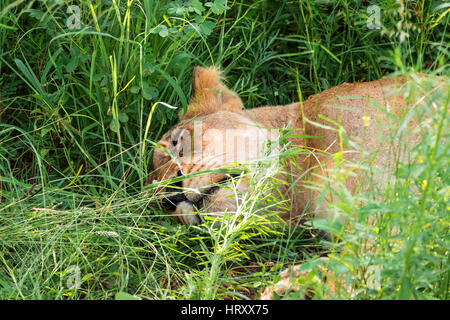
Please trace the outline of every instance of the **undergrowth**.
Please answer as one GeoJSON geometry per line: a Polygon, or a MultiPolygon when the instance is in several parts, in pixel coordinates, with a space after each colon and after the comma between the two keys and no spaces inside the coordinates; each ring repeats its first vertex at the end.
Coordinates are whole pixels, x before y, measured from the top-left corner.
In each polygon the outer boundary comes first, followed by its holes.
{"type": "MultiPolygon", "coordinates": [[[[429,126],[422,129],[423,142],[412,149],[411,158],[393,163],[392,180],[386,189],[378,190],[375,184],[368,194],[350,195],[343,190],[333,207],[350,220],[345,233],[326,223],[321,226],[341,240],[338,244],[317,239],[312,225],[298,225],[290,229],[270,228],[257,216],[252,214],[252,201],[241,207],[242,215],[225,218],[219,226],[209,219],[199,226],[181,226],[161,210],[153,184],[147,185],[154,142],[177,121],[177,114],[190,100],[192,68],[197,65],[218,65],[224,70],[231,88],[241,96],[246,108],[290,103],[341,83],[378,79],[387,74],[412,74],[419,72],[448,76],[448,4],[440,1],[253,1],[240,0],[182,1],[123,0],[85,1],[42,0],[25,1],[0,0],[0,299],[109,299],[113,298],[172,299],[256,299],[263,289],[279,279],[279,271],[294,263],[301,263],[310,271],[327,252],[334,273],[345,275],[354,290],[353,294],[341,293],[344,298],[375,299],[415,298],[447,299],[449,290],[448,145],[448,91],[441,94],[441,105],[424,104],[429,126]],[[368,28],[368,20],[373,18],[368,5],[379,5],[380,28],[368,28]],[[379,284],[367,285],[369,266],[374,273],[379,272],[379,284]]],[[[273,186],[271,176],[258,182],[273,186]]],[[[261,198],[257,188],[249,200],[261,198]]]]}

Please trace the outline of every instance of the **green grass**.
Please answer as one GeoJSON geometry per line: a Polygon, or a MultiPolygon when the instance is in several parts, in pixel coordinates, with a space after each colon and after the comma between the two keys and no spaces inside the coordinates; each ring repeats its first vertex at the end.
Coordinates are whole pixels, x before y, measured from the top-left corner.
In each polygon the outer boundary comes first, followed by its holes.
{"type": "MultiPolygon", "coordinates": [[[[315,229],[308,225],[289,230],[269,229],[254,212],[254,201],[244,205],[238,218],[231,217],[216,228],[210,220],[199,226],[181,226],[160,210],[153,186],[144,186],[149,174],[154,143],[176,120],[179,111],[155,103],[159,101],[184,109],[190,100],[192,68],[197,65],[217,65],[224,70],[231,88],[241,96],[246,108],[289,103],[342,83],[378,79],[386,74],[406,74],[418,72],[448,76],[448,6],[440,1],[406,1],[403,11],[396,1],[210,1],[175,1],[171,7],[164,1],[80,1],[81,30],[69,30],[66,25],[70,1],[55,0],[39,1],[0,0],[0,299],[111,299],[125,292],[139,298],[164,299],[239,299],[256,298],[265,287],[277,281],[280,270],[293,263],[300,263],[313,274],[321,255],[329,253],[329,266],[335,274],[345,276],[356,293],[352,296],[341,291],[340,297],[362,299],[448,299],[450,270],[449,206],[448,92],[435,96],[443,101],[436,108],[431,102],[423,105],[429,126],[420,130],[423,142],[413,148],[409,158],[399,158],[392,166],[392,179],[385,190],[377,190],[375,183],[368,194],[349,195],[342,187],[332,208],[348,217],[350,222],[345,231],[333,231],[336,225],[322,225],[340,239],[340,243],[329,243],[312,238],[315,229]],[[382,29],[368,29],[366,25],[368,4],[380,5],[382,29]],[[381,289],[367,288],[369,266],[381,266],[381,289]],[[79,276],[79,289],[70,285],[79,276]]],[[[316,298],[329,289],[326,285],[316,284],[316,298]]],[[[262,197],[266,206],[283,205],[272,199],[262,197]]],[[[268,175],[259,183],[276,188],[268,175]]],[[[255,199],[262,188],[255,188],[249,199],[255,199]]],[[[410,115],[424,119],[414,108],[410,115]]]]}

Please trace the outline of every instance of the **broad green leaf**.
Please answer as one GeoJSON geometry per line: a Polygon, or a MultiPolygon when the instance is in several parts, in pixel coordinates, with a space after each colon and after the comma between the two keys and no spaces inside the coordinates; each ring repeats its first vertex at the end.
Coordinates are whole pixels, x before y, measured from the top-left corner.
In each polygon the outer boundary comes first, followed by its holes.
{"type": "Polygon", "coordinates": [[[212,33],[216,25],[217,24],[211,21],[204,21],[200,26],[200,31],[202,34],[209,35],[212,33]]]}
{"type": "Polygon", "coordinates": [[[202,3],[198,0],[193,0],[191,3],[191,5],[194,10],[197,14],[201,14],[204,10],[205,12],[205,8],[204,8],[202,3]]]}
{"type": "Polygon", "coordinates": [[[157,97],[159,92],[157,91],[159,90],[153,87],[147,86],[149,85],[144,85],[143,91],[142,94],[145,100],[151,100],[157,97]]]}
{"type": "Polygon", "coordinates": [[[130,88],[131,93],[135,94],[139,93],[140,89],[140,87],[138,86],[134,86],[130,88]]]}
{"type": "Polygon", "coordinates": [[[139,298],[128,293],[124,292],[117,292],[115,296],[115,300],[140,300],[139,298]]]}
{"type": "Polygon", "coordinates": [[[67,72],[69,73],[73,71],[77,68],[78,64],[78,57],[72,57],[68,63],[65,67],[67,72]]]}
{"type": "Polygon", "coordinates": [[[120,112],[118,116],[120,122],[126,123],[127,122],[129,118],[127,114],[122,112],[120,112]]]}
{"type": "Polygon", "coordinates": [[[116,133],[118,133],[118,132],[120,128],[120,123],[117,121],[113,119],[110,123],[109,128],[110,126],[110,130],[116,133]]]}

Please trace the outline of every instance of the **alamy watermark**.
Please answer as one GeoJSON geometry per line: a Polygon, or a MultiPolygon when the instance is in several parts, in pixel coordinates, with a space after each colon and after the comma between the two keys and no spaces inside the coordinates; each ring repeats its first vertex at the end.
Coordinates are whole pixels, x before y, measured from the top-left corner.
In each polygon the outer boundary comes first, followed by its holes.
{"type": "MultiPolygon", "coordinates": [[[[67,8],[66,13],[70,15],[66,21],[66,25],[69,30],[77,30],[81,29],[81,8],[77,5],[71,5],[67,8]]],[[[381,29],[382,25],[381,24],[381,8],[377,5],[371,5],[367,7],[366,12],[368,16],[367,20],[366,25],[368,29],[381,29]]]]}
{"type": "Polygon", "coordinates": [[[368,274],[367,281],[367,286],[369,289],[376,290],[380,290],[381,288],[381,271],[382,267],[379,265],[372,265],[367,268],[367,276],[368,274]]]}
{"type": "Polygon", "coordinates": [[[224,130],[219,130],[212,128],[204,130],[202,121],[198,120],[194,122],[192,131],[184,129],[176,129],[171,132],[171,145],[169,149],[173,157],[181,163],[189,162],[193,165],[201,165],[210,163],[221,164],[221,165],[254,161],[270,156],[270,158],[278,157],[279,131],[274,129],[269,129],[257,127],[249,124],[238,128],[228,128],[224,130]]]}
{"type": "Polygon", "coordinates": [[[368,7],[366,11],[368,15],[368,17],[366,25],[368,29],[381,29],[381,10],[379,6],[376,5],[372,5],[368,7]]]}
{"type": "Polygon", "coordinates": [[[81,11],[79,6],[75,5],[72,5],[67,8],[66,13],[71,14],[67,20],[66,25],[69,30],[76,30],[81,29],[81,11]]]}
{"type": "Polygon", "coordinates": [[[70,265],[66,272],[66,273],[70,275],[66,281],[66,285],[68,289],[80,289],[81,287],[81,272],[79,267],[75,265],[70,265]]]}

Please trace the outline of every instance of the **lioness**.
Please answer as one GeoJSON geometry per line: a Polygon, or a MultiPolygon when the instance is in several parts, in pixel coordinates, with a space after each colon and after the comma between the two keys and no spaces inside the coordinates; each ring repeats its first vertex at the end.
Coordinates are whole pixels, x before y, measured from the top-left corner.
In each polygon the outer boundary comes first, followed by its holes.
{"type": "MultiPolygon", "coordinates": [[[[223,84],[221,72],[214,68],[195,67],[193,75],[193,96],[185,114],[180,113],[180,122],[167,132],[157,144],[161,147],[154,150],[152,179],[159,181],[189,175],[187,179],[165,188],[165,208],[184,224],[197,223],[201,220],[197,212],[220,214],[236,212],[240,200],[235,198],[248,191],[249,181],[241,181],[234,189],[221,187],[232,183],[228,174],[216,172],[192,177],[192,173],[231,166],[243,161],[252,162],[264,156],[265,152],[264,140],[278,140],[279,129],[288,127],[294,130],[291,134],[290,144],[311,152],[299,153],[296,158],[297,165],[292,167],[290,173],[303,178],[296,180],[294,191],[289,184],[279,186],[280,190],[290,202],[289,209],[279,213],[285,221],[297,217],[309,210],[319,217],[328,217],[327,198],[317,201],[319,193],[305,187],[305,182],[320,183],[324,177],[333,176],[337,160],[345,161],[344,170],[356,172],[362,164],[377,168],[386,168],[394,154],[389,151],[389,125],[392,117],[400,117],[408,112],[408,107],[415,101],[406,101],[399,90],[409,82],[403,77],[389,78],[368,82],[346,83],[310,97],[305,101],[279,106],[268,106],[245,110],[239,96],[223,84]]],[[[345,184],[349,191],[365,186],[360,176],[356,173],[346,175],[345,184]]],[[[408,137],[410,146],[417,142],[417,134],[408,137]]],[[[408,122],[412,132],[417,124],[412,117],[408,122]]],[[[286,179],[286,175],[280,174],[278,179],[286,179]]],[[[382,175],[378,174],[378,182],[382,179],[382,175]]]]}

